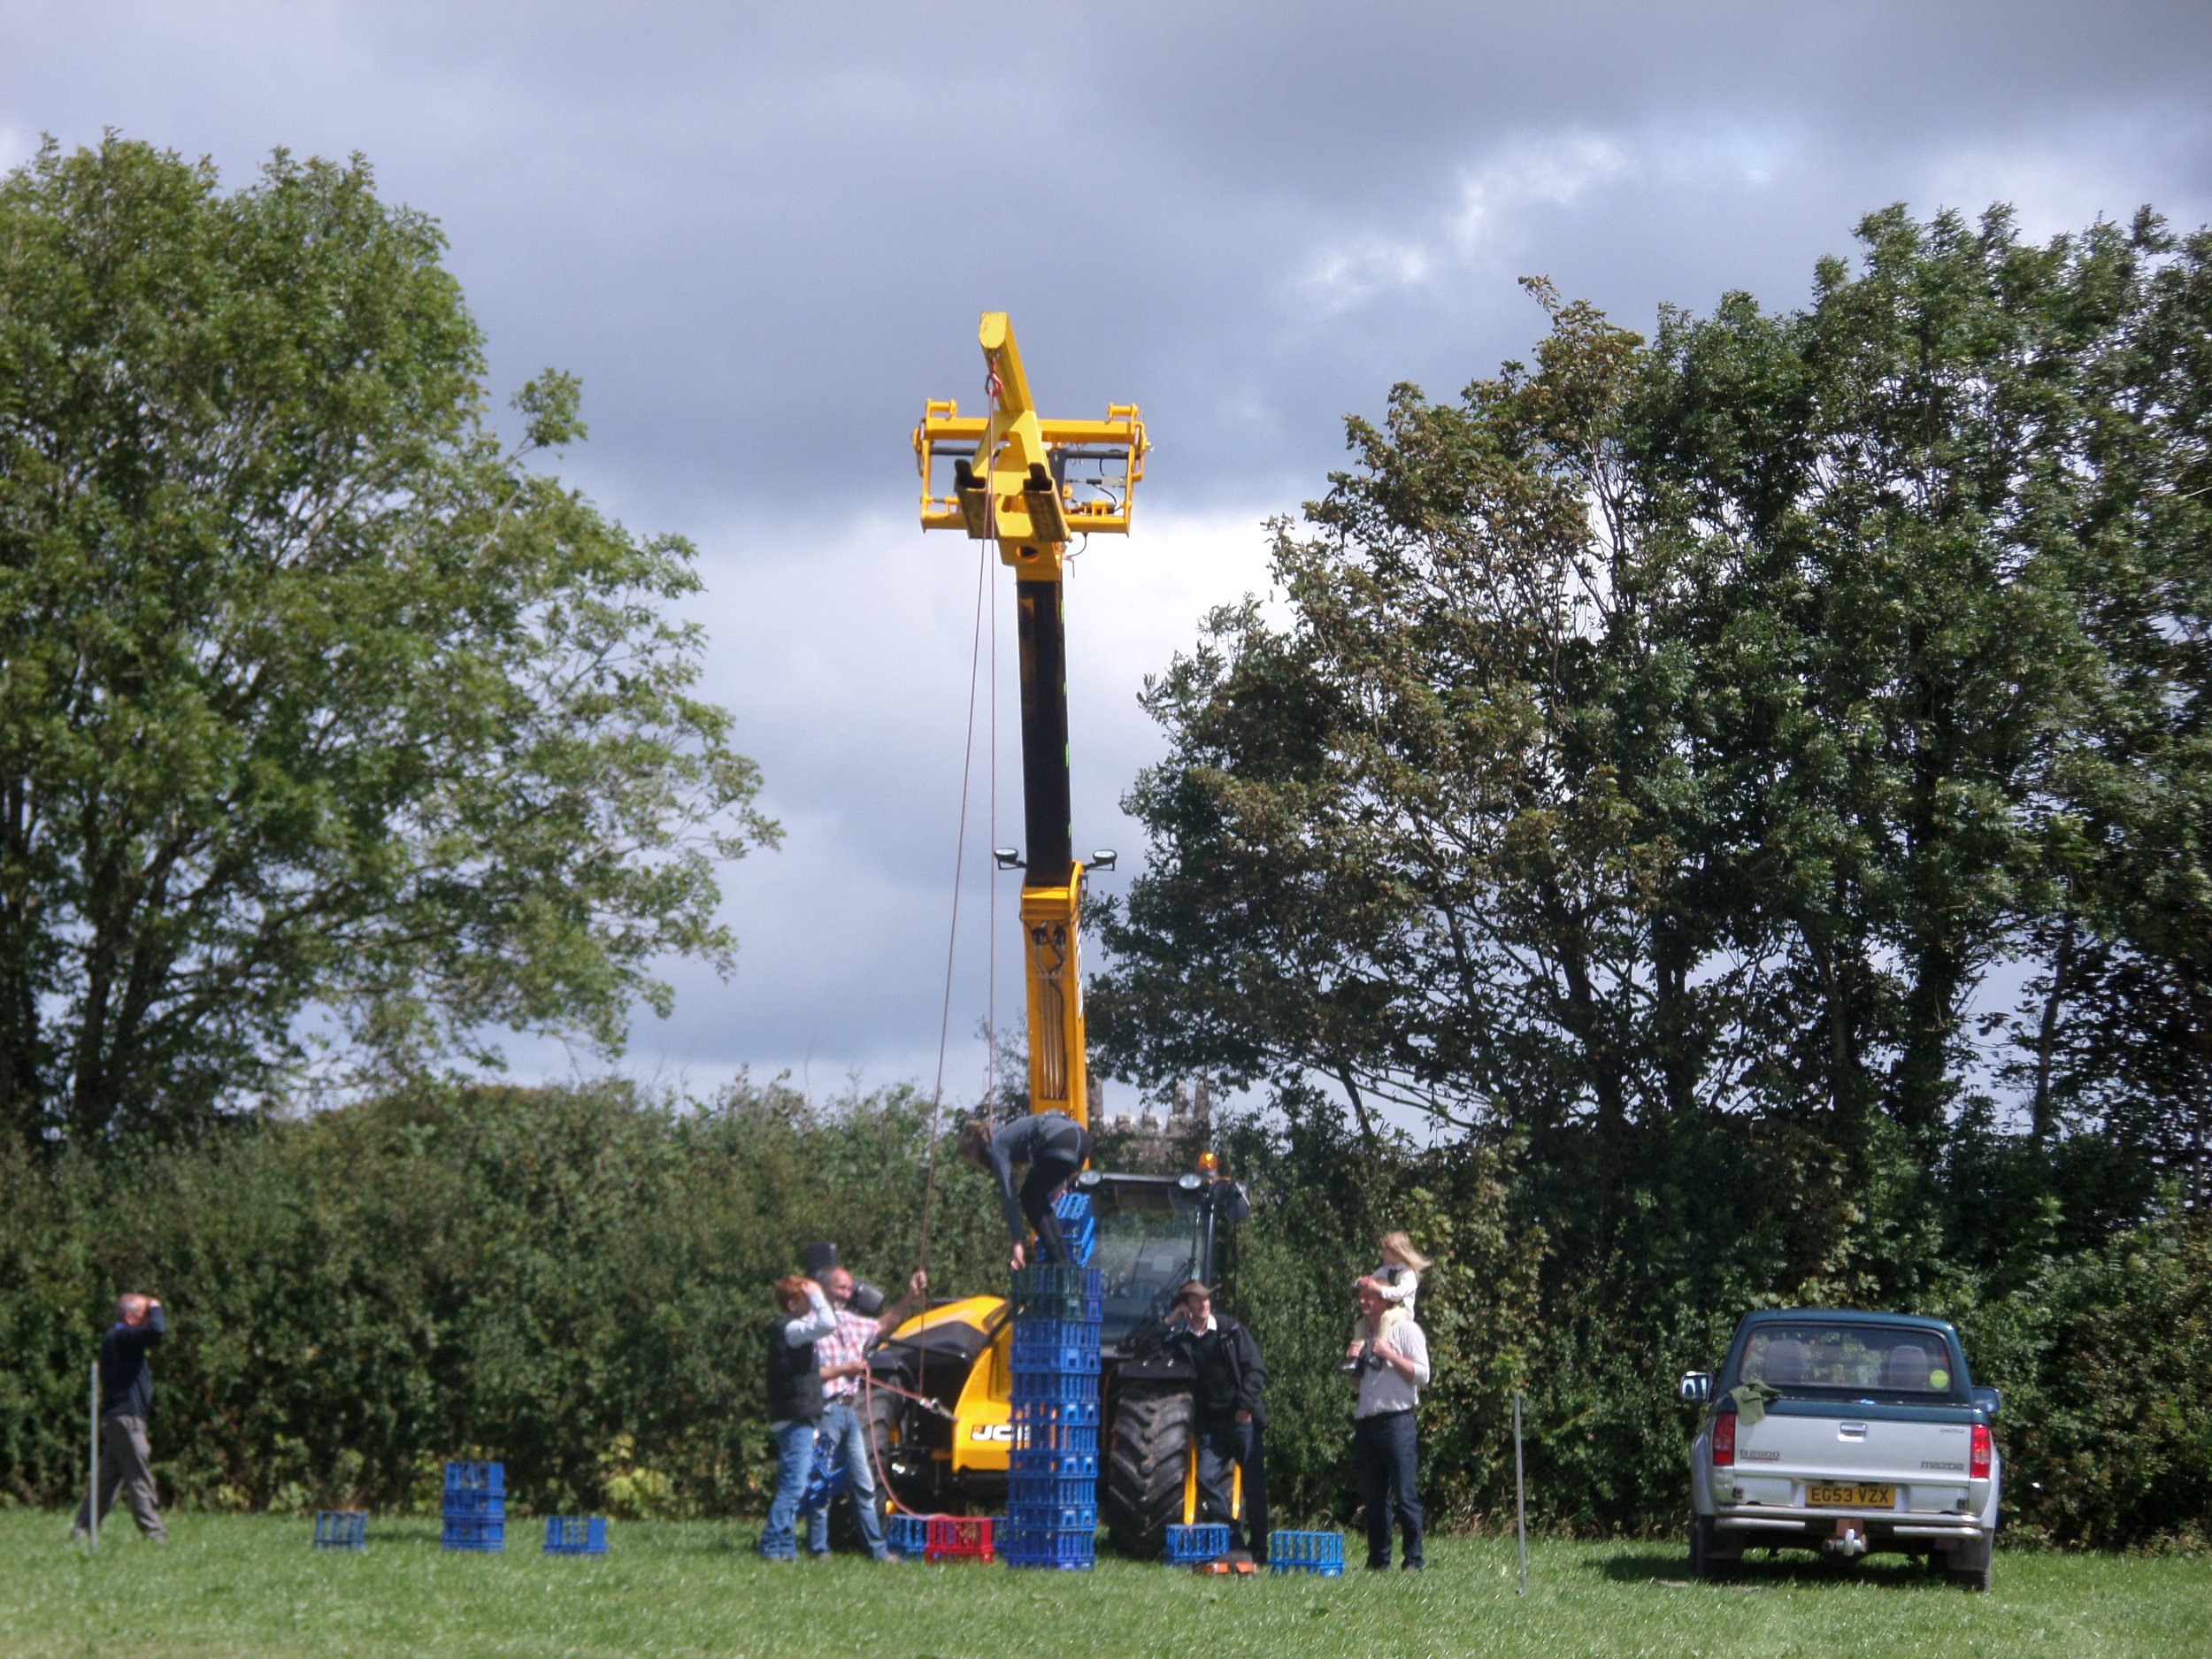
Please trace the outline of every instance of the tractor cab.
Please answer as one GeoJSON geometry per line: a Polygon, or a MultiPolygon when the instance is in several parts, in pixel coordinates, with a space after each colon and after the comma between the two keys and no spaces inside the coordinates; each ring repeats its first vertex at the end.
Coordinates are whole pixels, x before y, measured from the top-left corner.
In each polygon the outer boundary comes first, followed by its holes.
{"type": "Polygon", "coordinates": [[[1090,1199],[1098,1236],[1091,1264],[1102,1270],[1104,1289],[1102,1348],[1124,1358],[1166,1320],[1180,1286],[1194,1279],[1212,1282],[1223,1230],[1249,1216],[1249,1199],[1241,1185],[1212,1172],[1138,1176],[1087,1171],[1077,1177],[1072,1189],[1090,1199]]]}

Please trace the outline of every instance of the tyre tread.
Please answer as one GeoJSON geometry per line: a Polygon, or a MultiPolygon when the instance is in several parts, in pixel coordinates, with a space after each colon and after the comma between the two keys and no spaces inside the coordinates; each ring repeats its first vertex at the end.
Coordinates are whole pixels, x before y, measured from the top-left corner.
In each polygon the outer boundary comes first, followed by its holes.
{"type": "Polygon", "coordinates": [[[1184,1391],[1147,1390],[1124,1393],[1116,1402],[1105,1484],[1105,1507],[1110,1541],[1118,1553],[1137,1559],[1158,1559],[1164,1554],[1166,1525],[1180,1520],[1187,1459],[1194,1419],[1191,1395],[1184,1391]]]}

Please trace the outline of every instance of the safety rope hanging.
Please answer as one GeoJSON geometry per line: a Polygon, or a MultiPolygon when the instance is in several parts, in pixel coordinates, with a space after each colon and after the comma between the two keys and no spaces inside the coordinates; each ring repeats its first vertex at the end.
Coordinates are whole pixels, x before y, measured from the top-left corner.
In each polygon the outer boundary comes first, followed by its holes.
{"type": "MultiPolygon", "coordinates": [[[[987,533],[979,545],[976,601],[971,646],[971,670],[964,741],[962,777],[949,928],[926,1164],[925,1196],[918,1252],[918,1266],[926,1273],[937,1154],[941,1137],[943,1074],[949,1045],[949,1018],[955,976],[960,902],[965,864],[965,832],[971,794],[978,673],[987,590],[988,554],[995,538],[995,504],[986,507],[987,533]]],[[[996,630],[995,612],[992,623],[993,703],[990,722],[993,747],[989,765],[993,791],[991,803],[992,832],[995,834],[996,630]]],[[[995,399],[1002,391],[995,353],[987,353],[986,393],[995,399]]],[[[995,886],[991,890],[991,915],[995,922],[995,886]]],[[[995,974],[995,941],[988,957],[990,972],[995,974]]],[[[995,983],[988,988],[995,1015],[995,983]]],[[[991,1062],[987,1053],[987,1079],[991,1062]]]]}
{"type": "Polygon", "coordinates": [[[960,799],[956,842],[956,856],[940,1032],[927,1154],[925,1197],[918,1244],[918,1266],[926,1273],[937,1153],[941,1130],[942,1089],[955,972],[961,894],[964,872],[965,830],[971,795],[975,710],[984,606],[987,591],[988,551],[979,555],[960,799]]]}

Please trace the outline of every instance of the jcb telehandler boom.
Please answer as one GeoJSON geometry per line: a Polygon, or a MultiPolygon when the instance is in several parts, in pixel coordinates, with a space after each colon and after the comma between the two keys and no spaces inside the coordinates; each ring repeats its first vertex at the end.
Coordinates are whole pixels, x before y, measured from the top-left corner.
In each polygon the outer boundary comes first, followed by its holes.
{"type": "MultiPolygon", "coordinates": [[[[1104,420],[1051,419],[1038,413],[1008,316],[987,311],[979,327],[989,412],[963,417],[955,401],[930,402],[914,436],[924,526],[993,542],[1016,579],[1026,849],[995,849],[1002,866],[1021,865],[1031,1110],[1061,1110],[1087,1125],[1089,1101],[1078,941],[1085,865],[1072,855],[1062,573],[1071,538],[1129,531],[1133,490],[1143,474],[1146,432],[1135,405],[1110,405],[1104,420]],[[940,493],[939,462],[950,461],[949,493],[940,493]]],[[[1248,1215],[1248,1198],[1207,1150],[1194,1172],[1139,1175],[1086,1170],[1077,1179],[1100,1222],[1095,1263],[1104,1269],[1105,1508],[1115,1542],[1125,1553],[1156,1557],[1167,1523],[1192,1518],[1189,1376],[1158,1354],[1163,1322],[1179,1286],[1194,1276],[1212,1282],[1225,1229],[1248,1215]]],[[[877,1352],[871,1416],[870,1431],[879,1462],[901,1501],[919,1509],[990,1506],[1004,1495],[1010,1443],[1010,1304],[987,1294],[944,1303],[904,1324],[877,1352]]],[[[1112,854],[1094,854],[1092,868],[1111,867],[1112,854]]]]}
{"type": "Polygon", "coordinates": [[[1020,911],[1025,936],[1031,1110],[1059,1110],[1088,1124],[1088,1087],[1078,948],[1083,865],[1072,857],[1062,566],[1071,536],[1128,533],[1133,485],[1142,477],[1146,433],[1135,405],[1110,405],[1105,420],[1045,420],[1036,410],[1010,321],[1003,312],[987,312],[979,328],[992,406],[987,416],[961,417],[956,401],[931,402],[913,438],[922,479],[921,518],[925,529],[963,529],[971,539],[996,541],[1001,560],[1016,572],[1026,856],[1020,911]],[[952,494],[935,495],[939,452],[952,453],[952,494]]]}

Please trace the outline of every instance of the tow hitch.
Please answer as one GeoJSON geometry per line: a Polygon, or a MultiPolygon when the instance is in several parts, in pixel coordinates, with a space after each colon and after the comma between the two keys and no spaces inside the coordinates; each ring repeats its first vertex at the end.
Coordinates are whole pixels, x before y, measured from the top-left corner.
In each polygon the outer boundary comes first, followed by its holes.
{"type": "Polygon", "coordinates": [[[1834,1536],[1821,1542],[1824,1552],[1847,1560],[1865,1554],[1868,1547],[1865,1536],[1858,1523],[1839,1521],[1834,1536]]]}

